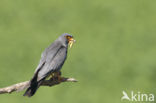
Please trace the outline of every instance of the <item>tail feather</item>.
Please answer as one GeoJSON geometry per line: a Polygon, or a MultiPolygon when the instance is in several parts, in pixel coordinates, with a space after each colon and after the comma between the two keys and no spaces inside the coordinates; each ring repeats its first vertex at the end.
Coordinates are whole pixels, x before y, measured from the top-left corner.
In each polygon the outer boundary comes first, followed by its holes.
{"type": "Polygon", "coordinates": [[[27,96],[30,97],[34,95],[36,91],[39,87],[40,83],[40,81],[37,81],[37,78],[38,70],[30,82],[30,86],[26,91],[23,96],[27,96]]]}
{"type": "Polygon", "coordinates": [[[38,69],[33,77],[30,82],[30,86],[26,91],[23,96],[28,96],[29,97],[33,96],[39,87],[42,82],[45,78],[44,78],[39,81],[37,81],[38,73],[42,67],[43,67],[45,63],[43,63],[40,67],[39,69],[38,67],[38,69]]]}
{"type": "Polygon", "coordinates": [[[38,82],[33,82],[31,85],[26,91],[23,96],[27,96],[30,97],[34,95],[38,88],[39,87],[38,82]]]}
{"type": "Polygon", "coordinates": [[[42,82],[45,78],[41,79],[43,80],[37,81],[37,76],[33,76],[35,77],[30,81],[30,86],[26,91],[23,96],[28,96],[29,97],[33,96],[36,92],[37,90],[40,86],[42,82]]]}

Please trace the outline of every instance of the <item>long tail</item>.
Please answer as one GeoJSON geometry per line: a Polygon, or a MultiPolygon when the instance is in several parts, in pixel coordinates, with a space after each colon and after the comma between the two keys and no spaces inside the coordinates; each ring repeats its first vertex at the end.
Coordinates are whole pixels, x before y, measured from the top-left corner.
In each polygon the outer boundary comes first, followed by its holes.
{"type": "Polygon", "coordinates": [[[31,80],[30,86],[26,91],[23,96],[28,96],[29,97],[33,96],[39,87],[41,83],[41,81],[37,81],[37,76],[33,76],[35,77],[31,80]]]}
{"type": "Polygon", "coordinates": [[[29,97],[33,96],[39,87],[42,82],[45,78],[44,78],[39,81],[37,81],[38,73],[42,67],[43,67],[45,63],[43,63],[40,67],[40,69],[39,67],[35,74],[33,78],[32,78],[30,82],[30,86],[26,91],[23,96],[28,96],[29,97]]]}
{"type": "Polygon", "coordinates": [[[26,91],[23,96],[28,96],[29,97],[33,96],[39,87],[40,85],[39,84],[41,83],[36,82],[32,82],[31,85],[26,91]]]}

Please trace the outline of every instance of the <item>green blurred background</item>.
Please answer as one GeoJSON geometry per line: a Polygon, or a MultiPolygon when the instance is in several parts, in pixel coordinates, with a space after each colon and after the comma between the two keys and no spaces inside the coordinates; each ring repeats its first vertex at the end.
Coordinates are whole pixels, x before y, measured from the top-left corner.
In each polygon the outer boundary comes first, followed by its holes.
{"type": "Polygon", "coordinates": [[[73,47],[68,53],[68,58],[62,70],[63,76],[76,78],[79,82],[75,83],[63,83],[57,86],[51,87],[42,87],[37,91],[36,95],[31,98],[23,97],[24,91],[16,93],[0,95],[0,102],[3,103],[121,103],[122,92],[123,90],[129,93],[133,90],[134,91],[144,93],[152,93],[156,94],[156,19],[156,0],[79,0],[6,0],[1,0],[0,3],[0,87],[4,87],[16,83],[28,80],[31,78],[38,63],[40,58],[41,52],[59,36],[63,33],[69,33],[73,35],[77,41],[73,47]]]}

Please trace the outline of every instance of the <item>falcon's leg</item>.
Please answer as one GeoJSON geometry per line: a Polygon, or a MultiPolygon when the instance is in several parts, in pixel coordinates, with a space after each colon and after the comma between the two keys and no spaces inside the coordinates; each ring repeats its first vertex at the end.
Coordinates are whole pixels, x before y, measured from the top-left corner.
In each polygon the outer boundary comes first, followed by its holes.
{"type": "Polygon", "coordinates": [[[54,74],[54,78],[58,78],[56,79],[60,82],[63,81],[61,80],[65,78],[61,77],[61,71],[58,72],[55,72],[54,74]]]}
{"type": "Polygon", "coordinates": [[[44,79],[49,80],[53,78],[53,73],[52,72],[51,74],[44,79]]]}

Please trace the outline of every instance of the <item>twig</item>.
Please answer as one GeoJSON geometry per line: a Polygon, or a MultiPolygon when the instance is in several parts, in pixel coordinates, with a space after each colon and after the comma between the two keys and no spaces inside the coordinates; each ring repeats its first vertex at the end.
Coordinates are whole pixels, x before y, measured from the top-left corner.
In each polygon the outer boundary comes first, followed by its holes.
{"type": "MultiPolygon", "coordinates": [[[[7,87],[1,88],[0,89],[0,94],[9,93],[13,93],[11,92],[17,91],[18,92],[23,90],[29,87],[30,83],[30,81],[26,81],[24,82],[18,83],[7,87]]],[[[64,82],[77,82],[77,80],[73,78],[62,78],[61,81],[56,80],[58,79],[51,78],[48,80],[44,80],[41,85],[42,86],[50,86],[50,87],[61,83],[64,82]]]]}

